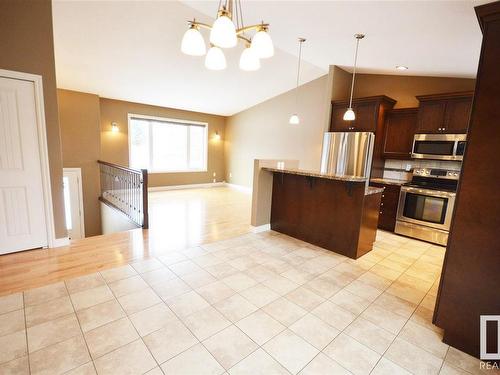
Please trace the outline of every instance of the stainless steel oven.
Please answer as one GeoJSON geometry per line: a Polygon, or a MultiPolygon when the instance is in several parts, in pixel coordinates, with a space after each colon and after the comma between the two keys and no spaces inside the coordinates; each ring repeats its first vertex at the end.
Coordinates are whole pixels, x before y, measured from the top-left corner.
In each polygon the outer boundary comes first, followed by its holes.
{"type": "Polygon", "coordinates": [[[414,174],[411,182],[406,186],[401,186],[396,222],[395,232],[401,234],[439,244],[446,245],[451,222],[456,195],[455,193],[459,175],[459,171],[450,171],[434,169],[427,169],[423,168],[414,170],[414,174]]]}
{"type": "Polygon", "coordinates": [[[463,159],[466,143],[466,134],[415,134],[412,151],[412,158],[461,161],[463,159]]]}

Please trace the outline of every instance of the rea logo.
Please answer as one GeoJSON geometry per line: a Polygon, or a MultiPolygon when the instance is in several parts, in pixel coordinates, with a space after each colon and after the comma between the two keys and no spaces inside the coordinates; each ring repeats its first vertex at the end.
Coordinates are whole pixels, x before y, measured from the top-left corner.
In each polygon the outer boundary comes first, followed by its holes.
{"type": "Polygon", "coordinates": [[[480,356],[481,360],[500,360],[500,315],[480,315],[480,356]],[[487,322],[496,322],[497,329],[496,336],[497,339],[496,352],[487,352],[487,322]]]}

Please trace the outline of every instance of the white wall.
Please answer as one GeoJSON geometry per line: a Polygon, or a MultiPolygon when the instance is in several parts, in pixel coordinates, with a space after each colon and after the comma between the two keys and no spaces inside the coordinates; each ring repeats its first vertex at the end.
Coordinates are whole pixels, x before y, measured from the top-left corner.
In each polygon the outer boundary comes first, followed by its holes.
{"type": "Polygon", "coordinates": [[[228,118],[226,125],[225,144],[226,181],[251,188],[252,184],[254,159],[294,159],[299,160],[299,166],[303,169],[319,169],[323,134],[326,125],[325,116],[329,108],[329,100],[324,99],[330,97],[331,85],[327,74],[300,87],[298,111],[295,107],[295,90],[289,91],[228,118]],[[290,125],[288,121],[291,114],[297,111],[302,122],[298,125],[290,125]]]}

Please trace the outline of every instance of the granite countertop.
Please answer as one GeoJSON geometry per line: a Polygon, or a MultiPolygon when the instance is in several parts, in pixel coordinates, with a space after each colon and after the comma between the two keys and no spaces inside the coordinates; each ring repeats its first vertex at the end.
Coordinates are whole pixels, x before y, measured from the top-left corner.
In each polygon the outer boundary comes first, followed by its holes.
{"type": "Polygon", "coordinates": [[[374,194],[381,193],[384,191],[384,188],[378,187],[373,187],[369,186],[366,188],[365,195],[365,196],[374,194]]]}
{"type": "Polygon", "coordinates": [[[352,182],[366,182],[368,178],[362,177],[348,176],[342,175],[328,174],[322,173],[318,171],[314,171],[299,169],[290,169],[288,168],[284,169],[265,167],[261,169],[263,169],[272,172],[278,172],[298,175],[314,177],[322,178],[341,181],[352,182]]]}
{"type": "Polygon", "coordinates": [[[393,179],[383,178],[372,178],[371,177],[370,182],[385,184],[390,185],[402,185],[410,181],[404,180],[393,179]]]}

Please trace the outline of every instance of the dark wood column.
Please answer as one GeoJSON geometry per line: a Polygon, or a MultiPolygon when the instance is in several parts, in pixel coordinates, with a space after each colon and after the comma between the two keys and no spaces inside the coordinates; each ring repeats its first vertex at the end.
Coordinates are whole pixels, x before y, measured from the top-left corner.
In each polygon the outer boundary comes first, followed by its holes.
{"type": "MultiPolygon", "coordinates": [[[[433,322],[444,329],[444,342],[479,358],[480,354],[480,315],[500,315],[500,126],[500,1],[476,7],[476,11],[483,34],[483,39],[475,92],[468,135],[468,142],[464,158],[462,174],[453,218],[433,322]]],[[[488,352],[500,351],[497,345],[497,324],[490,324],[488,331],[488,352]]]]}

